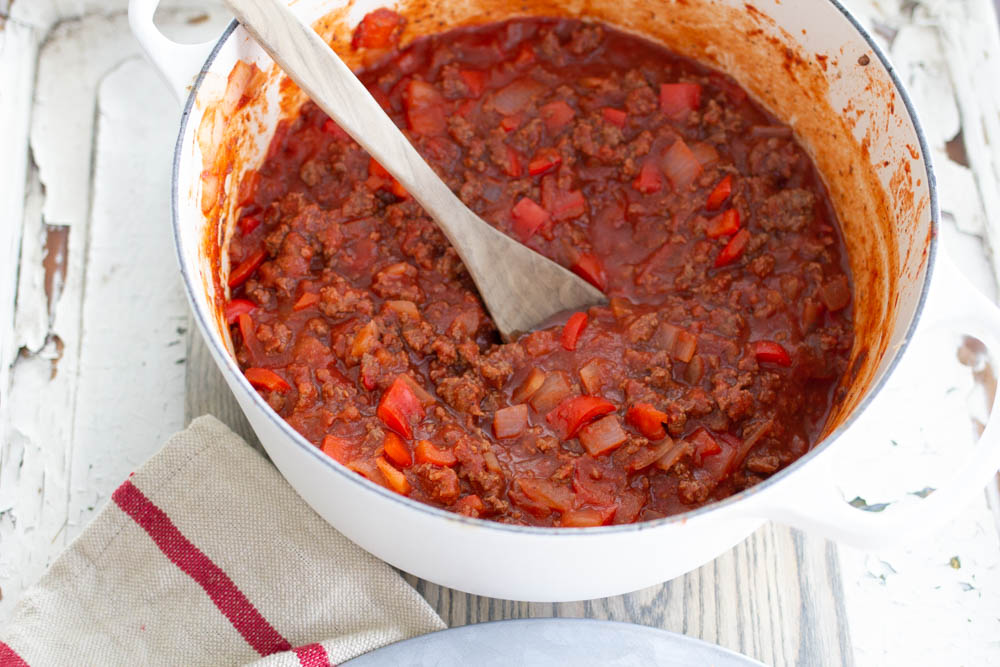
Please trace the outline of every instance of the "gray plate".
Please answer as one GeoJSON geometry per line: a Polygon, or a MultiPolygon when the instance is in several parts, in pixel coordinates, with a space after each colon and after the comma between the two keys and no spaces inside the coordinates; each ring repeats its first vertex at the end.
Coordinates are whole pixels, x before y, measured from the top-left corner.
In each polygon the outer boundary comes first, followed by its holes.
{"type": "Polygon", "coordinates": [[[424,666],[453,667],[481,666],[488,667],[579,665],[600,665],[604,667],[642,665],[669,667],[711,666],[716,667],[761,667],[761,663],[721,647],[690,637],[645,626],[599,620],[547,618],[510,620],[469,625],[428,634],[387,646],[343,663],[342,667],[424,666]]]}

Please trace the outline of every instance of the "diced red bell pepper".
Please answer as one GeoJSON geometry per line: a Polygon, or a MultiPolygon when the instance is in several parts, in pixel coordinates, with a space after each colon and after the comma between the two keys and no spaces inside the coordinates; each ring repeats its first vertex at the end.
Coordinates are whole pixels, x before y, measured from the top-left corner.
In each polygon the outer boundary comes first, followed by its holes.
{"type": "Polygon", "coordinates": [[[424,81],[416,80],[410,80],[403,93],[403,104],[407,119],[409,129],[418,134],[428,136],[439,135],[444,133],[447,127],[447,123],[444,113],[445,102],[443,97],[434,86],[424,81]]]}
{"type": "Polygon", "coordinates": [[[394,467],[382,457],[380,456],[375,459],[375,464],[386,480],[390,489],[402,495],[408,495],[411,491],[411,486],[404,473],[394,467]]]}
{"type": "Polygon", "coordinates": [[[440,449],[427,440],[420,440],[416,445],[414,452],[415,461],[418,463],[427,463],[443,467],[448,467],[456,465],[458,461],[454,453],[450,450],[440,449]]]}
{"type": "Polygon", "coordinates": [[[564,101],[559,100],[544,105],[539,108],[539,113],[550,133],[556,133],[564,127],[572,120],[575,115],[575,111],[564,101]]]}
{"type": "Polygon", "coordinates": [[[528,406],[522,403],[518,405],[507,407],[497,410],[494,415],[493,430],[495,437],[499,439],[511,438],[519,436],[527,429],[528,423],[528,406]]]}
{"type": "Polygon", "coordinates": [[[686,119],[688,114],[700,107],[701,97],[701,85],[694,83],[673,83],[669,84],[662,84],[660,90],[660,108],[670,118],[677,121],[686,119]]]}
{"type": "Polygon", "coordinates": [[[732,190],[732,174],[727,174],[714,188],[707,198],[706,205],[706,209],[710,211],[718,210],[731,194],[732,190]]]}
{"type": "Polygon", "coordinates": [[[254,311],[257,306],[252,302],[246,299],[232,299],[226,305],[224,311],[224,315],[228,324],[235,324],[241,314],[248,314],[254,311]]]}
{"type": "Polygon", "coordinates": [[[379,8],[365,15],[363,19],[355,29],[352,38],[351,45],[353,49],[364,48],[387,48],[395,44],[398,39],[398,33],[405,20],[397,13],[386,8],[379,8]]]}
{"type": "Polygon", "coordinates": [[[664,154],[663,163],[663,171],[667,176],[676,192],[682,192],[688,189],[695,180],[702,172],[702,165],[696,156],[682,139],[678,138],[664,154]]]}
{"type": "Polygon", "coordinates": [[[610,107],[604,107],[602,110],[602,115],[605,121],[622,128],[626,125],[627,113],[624,111],[610,107]]]}
{"type": "Polygon", "coordinates": [[[737,209],[728,209],[713,220],[706,229],[706,233],[709,238],[719,238],[725,236],[729,236],[738,232],[740,228],[740,217],[737,209]]]}
{"type": "Polygon", "coordinates": [[[504,170],[507,175],[513,178],[520,178],[522,174],[522,167],[520,157],[516,150],[509,146],[506,147],[507,159],[507,163],[504,170]]]}
{"type": "Polygon", "coordinates": [[[561,337],[561,343],[564,349],[572,351],[576,349],[579,338],[588,323],[588,317],[586,313],[582,312],[575,312],[567,321],[563,329],[561,337]]]}
{"type": "Polygon", "coordinates": [[[556,149],[550,148],[542,148],[532,159],[529,163],[529,173],[533,176],[544,174],[557,168],[562,163],[562,156],[556,149]]]}
{"type": "Polygon", "coordinates": [[[510,132],[518,128],[523,120],[523,116],[520,114],[511,114],[503,117],[500,122],[500,128],[506,132],[510,132]]]}
{"type": "Polygon", "coordinates": [[[701,465],[705,457],[712,456],[722,452],[722,448],[717,441],[704,427],[700,427],[686,439],[694,446],[693,458],[696,465],[701,465]]]}
{"type": "Polygon", "coordinates": [[[536,57],[534,50],[530,45],[524,44],[519,51],[517,56],[514,62],[515,66],[522,67],[533,63],[536,57]]]}
{"type": "Polygon", "coordinates": [[[602,398],[591,396],[575,396],[564,400],[553,410],[547,414],[546,419],[560,435],[563,440],[572,438],[582,426],[596,418],[615,411],[617,407],[612,403],[602,398]]]}
{"type": "Polygon", "coordinates": [[[459,499],[454,506],[454,510],[456,513],[475,518],[482,516],[486,510],[485,506],[481,498],[475,494],[470,494],[459,499]]]}
{"type": "Polygon", "coordinates": [[[333,119],[328,118],[324,120],[321,130],[325,133],[329,134],[340,140],[346,141],[352,139],[349,134],[338,125],[333,119]]]}
{"type": "Polygon", "coordinates": [[[572,271],[586,280],[603,292],[607,286],[607,277],[601,260],[594,253],[582,253],[571,268],[572,271]]]}
{"type": "Polygon", "coordinates": [[[252,253],[230,272],[228,282],[229,288],[234,288],[245,282],[257,269],[265,260],[267,256],[265,248],[260,248],[252,253]]]}
{"type": "Polygon", "coordinates": [[[629,408],[626,414],[626,421],[647,438],[654,441],[663,439],[667,435],[664,426],[668,419],[668,415],[648,403],[638,403],[629,408]]]}
{"type": "Polygon", "coordinates": [[[425,414],[423,406],[406,381],[401,378],[397,377],[383,395],[376,412],[380,420],[389,428],[407,439],[413,438],[412,422],[423,418],[425,414]]]}
{"type": "Polygon", "coordinates": [[[662,189],[662,182],[661,171],[655,160],[651,159],[647,159],[641,168],[639,174],[632,184],[634,189],[644,194],[650,194],[658,192],[662,189]]]}
{"type": "Polygon", "coordinates": [[[714,265],[717,269],[731,264],[739,259],[745,251],[750,239],[750,233],[746,228],[742,229],[733,236],[716,258],[714,265]]]}
{"type": "Polygon", "coordinates": [[[249,234],[257,228],[261,223],[260,217],[253,215],[245,215],[237,222],[243,236],[249,234]]]}
{"type": "Polygon", "coordinates": [[[512,229],[521,242],[527,242],[541,227],[549,222],[550,216],[548,212],[528,197],[522,197],[511,210],[512,222],[512,229]]]}
{"type": "Polygon", "coordinates": [[[553,220],[557,221],[574,219],[586,213],[586,200],[580,190],[547,192],[543,184],[543,203],[550,212],[553,220]]]}
{"type": "Polygon", "coordinates": [[[285,392],[291,389],[291,386],[280,376],[272,370],[263,368],[247,368],[244,373],[250,383],[255,387],[274,391],[285,392]]]}
{"type": "Polygon", "coordinates": [[[318,293],[310,292],[304,292],[293,305],[293,311],[300,311],[315,305],[320,301],[320,296],[318,293]]]}
{"type": "Polygon", "coordinates": [[[596,420],[589,424],[580,428],[578,435],[581,444],[588,453],[594,457],[603,456],[617,449],[627,440],[628,435],[622,428],[619,420],[616,415],[611,414],[596,420]]]}
{"type": "Polygon", "coordinates": [[[254,325],[252,319],[248,313],[241,313],[237,315],[238,327],[243,340],[244,346],[249,349],[253,344],[255,333],[254,325]]]}
{"type": "Polygon", "coordinates": [[[774,341],[762,340],[751,342],[752,349],[757,361],[773,363],[786,367],[791,366],[791,358],[787,350],[780,344],[774,341]]]}
{"type": "Polygon", "coordinates": [[[321,446],[321,450],[327,455],[341,463],[346,464],[353,459],[356,452],[350,441],[331,435],[326,435],[322,441],[321,446]]]}
{"type": "Polygon", "coordinates": [[[411,465],[413,460],[407,444],[395,432],[386,432],[383,444],[383,450],[386,457],[396,465],[402,467],[407,467],[411,465]]]}
{"type": "Polygon", "coordinates": [[[477,98],[481,96],[485,88],[486,72],[479,70],[461,69],[458,73],[469,90],[472,97],[477,98]]]}

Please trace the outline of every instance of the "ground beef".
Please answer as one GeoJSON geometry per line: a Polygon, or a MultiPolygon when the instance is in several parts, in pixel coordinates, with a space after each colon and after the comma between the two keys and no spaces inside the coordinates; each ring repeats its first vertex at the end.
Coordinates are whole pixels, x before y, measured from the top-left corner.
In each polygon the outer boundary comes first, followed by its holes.
{"type": "Polygon", "coordinates": [[[415,499],[471,516],[528,524],[624,523],[660,517],[718,500],[757,483],[802,455],[821,433],[853,345],[850,277],[834,214],[817,173],[788,130],[748,100],[732,95],[736,83],[649,43],[600,25],[545,19],[519,19],[415,40],[402,54],[388,44],[360,77],[448,185],[483,219],[594,283],[607,294],[609,303],[562,316],[512,341],[501,341],[454,249],[414,200],[310,102],[294,120],[283,121],[229,247],[234,304],[242,313],[231,326],[236,358],[272,408],[308,439],[357,473],[415,499]],[[526,198],[544,211],[527,226],[516,212],[526,198]],[[698,86],[695,106],[675,94],[698,86]]]}

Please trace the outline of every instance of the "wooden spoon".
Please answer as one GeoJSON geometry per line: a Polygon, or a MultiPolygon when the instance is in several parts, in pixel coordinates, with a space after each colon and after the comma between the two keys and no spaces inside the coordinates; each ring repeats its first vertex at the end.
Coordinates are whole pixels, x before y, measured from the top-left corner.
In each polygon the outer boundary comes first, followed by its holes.
{"type": "Polygon", "coordinates": [[[603,293],[561,266],[499,232],[468,209],[429,166],[347,66],[323,40],[290,11],[283,0],[225,0],[235,16],[301,89],[400,183],[438,224],[468,269],[501,335],[506,341],[519,332],[528,331],[560,311],[581,309],[604,301],[603,293]]]}

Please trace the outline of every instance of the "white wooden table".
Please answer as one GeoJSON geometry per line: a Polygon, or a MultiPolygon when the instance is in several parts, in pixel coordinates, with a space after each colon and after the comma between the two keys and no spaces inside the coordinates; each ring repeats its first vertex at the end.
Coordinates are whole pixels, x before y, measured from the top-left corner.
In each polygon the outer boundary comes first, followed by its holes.
{"type": "MultiPolygon", "coordinates": [[[[0,183],[0,624],[18,599],[103,505],[120,481],[193,416],[211,411],[249,438],[253,437],[191,326],[171,246],[168,196],[169,164],[180,111],[128,33],[123,0],[0,0],[0,125],[3,129],[0,183]]],[[[866,554],[779,526],[765,526],[743,543],[698,570],[661,586],[605,600],[556,605],[515,603],[469,596],[410,579],[451,625],[518,616],[587,616],[640,622],[704,638],[773,664],[984,664],[1000,662],[1000,559],[994,486],[942,530],[902,549],[866,554]]],[[[847,3],[889,51],[921,114],[937,164],[944,215],[941,244],[982,290],[995,297],[997,268],[988,249],[1000,247],[1000,97],[1000,43],[992,0],[854,0],[847,3]]],[[[886,392],[898,418],[872,423],[869,449],[842,454],[845,471],[860,462],[891,457],[899,471],[892,480],[900,493],[916,491],[947,462],[923,455],[931,442],[967,446],[995,383],[990,369],[962,364],[954,341],[942,340],[918,350],[934,373],[934,387],[904,378],[886,392]],[[937,427],[917,428],[911,414],[935,414],[937,427]]],[[[227,19],[214,1],[167,2],[159,17],[168,33],[194,41],[216,35],[227,19]]],[[[870,503],[888,501],[885,481],[846,474],[845,486],[870,503]]]]}

